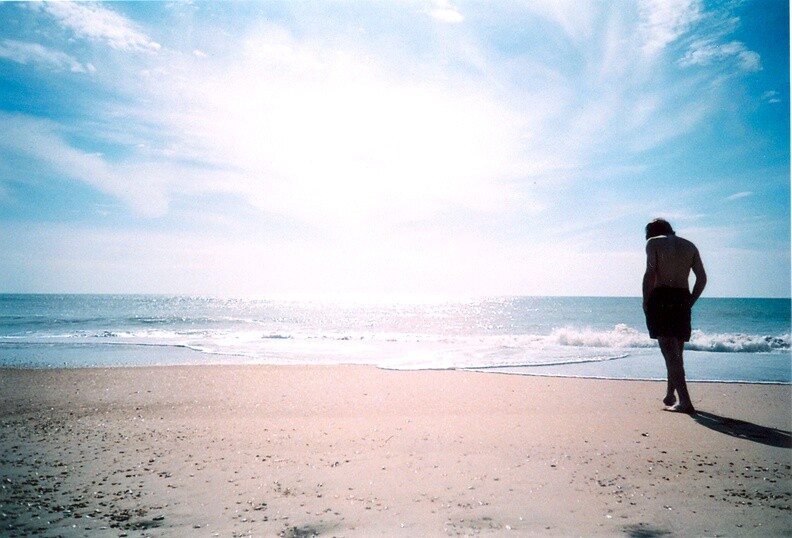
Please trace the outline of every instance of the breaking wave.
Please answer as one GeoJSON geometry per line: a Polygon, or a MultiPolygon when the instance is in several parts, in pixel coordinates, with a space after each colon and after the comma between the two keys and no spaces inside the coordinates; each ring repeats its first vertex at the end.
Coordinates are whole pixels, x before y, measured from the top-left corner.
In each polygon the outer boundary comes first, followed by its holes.
{"type": "Polygon", "coordinates": [[[624,324],[619,324],[609,331],[597,331],[592,329],[568,327],[555,329],[549,338],[550,342],[564,346],[610,348],[646,348],[655,346],[654,342],[647,333],[641,332],[624,324]]]}
{"type": "Polygon", "coordinates": [[[790,350],[790,334],[778,336],[767,335],[763,336],[739,334],[707,334],[695,330],[686,348],[691,350],[702,351],[732,353],[761,353],[784,352],[790,350]]]}
{"type": "MultiPolygon", "coordinates": [[[[601,331],[568,327],[554,330],[547,342],[564,346],[581,347],[636,349],[655,347],[657,343],[649,337],[648,333],[640,331],[623,324],[619,324],[609,331],[601,331]]],[[[686,345],[687,350],[727,353],[761,353],[788,352],[790,348],[790,334],[778,335],[761,335],[717,333],[705,333],[699,330],[694,330],[690,341],[686,345]]]]}

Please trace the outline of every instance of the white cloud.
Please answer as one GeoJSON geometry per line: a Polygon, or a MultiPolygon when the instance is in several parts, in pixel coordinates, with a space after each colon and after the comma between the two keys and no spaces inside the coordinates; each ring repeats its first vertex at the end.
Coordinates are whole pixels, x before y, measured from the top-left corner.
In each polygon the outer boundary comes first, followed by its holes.
{"type": "Polygon", "coordinates": [[[513,164],[516,150],[510,110],[491,98],[482,86],[453,87],[453,83],[406,79],[360,51],[296,40],[283,30],[269,27],[245,42],[243,54],[209,63],[197,62],[178,72],[192,74],[186,79],[154,79],[142,90],[160,104],[144,112],[148,120],[174,136],[169,146],[170,158],[186,158],[216,164],[216,181],[190,170],[157,175],[177,177],[170,184],[176,189],[212,189],[240,195],[258,208],[306,221],[355,225],[363,221],[405,221],[424,218],[447,208],[462,207],[484,212],[503,206],[510,194],[502,176],[513,164]]]}
{"type": "Polygon", "coordinates": [[[598,4],[588,0],[535,0],[525,3],[525,8],[547,19],[557,25],[571,38],[577,41],[591,36],[594,25],[598,4]]]}
{"type": "Polygon", "coordinates": [[[645,55],[651,58],[689,31],[693,24],[700,20],[702,13],[702,8],[700,0],[641,0],[639,7],[641,19],[639,30],[642,40],[642,49],[645,55]]]}
{"type": "Polygon", "coordinates": [[[679,105],[673,110],[660,111],[645,122],[648,127],[643,130],[636,129],[633,133],[633,137],[629,142],[629,147],[639,152],[652,149],[676,139],[685,134],[692,132],[707,119],[710,114],[714,112],[713,104],[708,102],[694,102],[679,105]]]}
{"type": "MultiPolygon", "coordinates": [[[[640,63],[637,58],[618,69],[608,69],[610,92],[582,94],[563,74],[548,67],[541,88],[518,92],[509,100],[491,90],[501,88],[513,72],[496,71],[479,78],[448,72],[442,66],[418,65],[408,73],[403,72],[410,59],[368,54],[366,47],[295,37],[284,28],[266,24],[252,29],[230,56],[158,55],[148,65],[151,77],[129,82],[136,93],[146,98],[146,109],[118,111],[145,128],[145,144],[123,170],[134,178],[144,178],[159,202],[148,207],[124,192],[118,196],[149,215],[166,210],[169,197],[229,193],[265,211],[321,226],[355,227],[367,222],[404,223],[460,209],[481,212],[539,211],[551,207],[549,189],[543,199],[531,186],[540,177],[543,185],[571,181],[575,172],[613,151],[642,153],[694,129],[711,110],[704,105],[672,106],[664,87],[651,94],[635,92],[620,82],[630,79],[640,63]]],[[[607,40],[619,49],[619,36],[630,35],[625,20],[617,17],[607,40]]],[[[568,27],[580,39],[595,16],[591,10],[568,27]]],[[[121,192],[108,181],[102,190],[121,192]]]]}
{"type": "MultiPolygon", "coordinates": [[[[430,218],[439,212],[461,208],[476,211],[497,211],[518,199],[506,181],[519,167],[511,110],[491,98],[483,87],[456,88],[453,83],[406,79],[361,52],[294,39],[287,32],[271,28],[246,42],[242,53],[230,58],[201,58],[190,55],[170,56],[168,65],[151,63],[152,78],[138,78],[134,87],[146,100],[146,109],[119,108],[114,115],[131,119],[125,144],[128,155],[116,161],[69,145],[56,124],[21,116],[3,115],[6,132],[0,135],[0,148],[33,158],[64,175],[116,196],[142,215],[155,216],[165,213],[172,197],[232,194],[267,212],[318,225],[350,228],[375,222],[379,225],[430,218]]],[[[534,208],[538,204],[528,195],[518,198],[534,208]]],[[[110,142],[117,135],[107,131],[110,142]]]]}
{"type": "Polygon", "coordinates": [[[766,102],[772,104],[776,104],[781,102],[781,97],[779,91],[766,91],[762,94],[761,99],[766,102]]]}
{"type": "Polygon", "coordinates": [[[751,191],[742,191],[744,192],[739,192],[731,195],[726,198],[726,201],[733,201],[741,199],[752,196],[754,193],[751,191]]]}
{"type": "Polygon", "coordinates": [[[436,19],[442,22],[449,23],[460,23],[465,19],[456,7],[452,5],[446,0],[434,0],[432,7],[427,10],[427,14],[436,19]]]}
{"type": "Polygon", "coordinates": [[[60,51],[54,51],[36,43],[31,43],[5,39],[0,42],[0,58],[4,58],[21,64],[41,66],[54,71],[60,71],[67,70],[77,73],[83,73],[95,71],[91,63],[84,66],[72,57],[60,51]]]}
{"type": "Polygon", "coordinates": [[[727,37],[740,26],[740,18],[733,15],[727,7],[705,10],[700,0],[642,0],[640,7],[641,22],[639,30],[643,43],[642,48],[645,55],[651,59],[668,46],[685,38],[683,43],[689,43],[688,50],[678,62],[682,67],[699,66],[707,66],[725,62],[734,62],[738,69],[747,72],[756,72],[762,69],[760,56],[738,41],[726,41],[727,37]]]}
{"type": "MultiPolygon", "coordinates": [[[[122,109],[117,112],[145,129],[137,134],[146,143],[122,165],[69,148],[60,138],[58,155],[72,149],[72,163],[82,159],[105,167],[105,171],[92,177],[77,171],[74,176],[116,195],[144,214],[156,215],[166,211],[171,197],[229,193],[265,211],[314,224],[352,227],[367,222],[410,222],[462,208],[476,212],[537,211],[548,208],[550,203],[533,192],[531,182],[540,177],[545,185],[567,179],[590,162],[608,154],[616,143],[619,151],[646,151],[693,129],[710,112],[706,106],[668,107],[671,100],[661,91],[636,94],[620,82],[630,79],[640,63],[636,56],[619,68],[606,67],[609,85],[619,91],[584,94],[567,84],[569,78],[549,67],[541,89],[515,94],[512,101],[494,93],[513,72],[493,72],[482,78],[453,74],[438,66],[416,65],[415,74],[403,72],[410,59],[372,55],[357,44],[297,38],[281,26],[265,25],[251,28],[230,57],[207,56],[199,49],[186,48],[193,54],[151,56],[146,68],[152,76],[131,81],[125,91],[137,93],[146,103],[146,110],[122,109]]],[[[542,13],[579,40],[591,32],[597,4],[583,4],[580,10],[561,9],[555,1],[531,3],[530,10],[542,13]]],[[[617,63],[625,37],[631,35],[626,18],[613,15],[604,54],[617,63]]],[[[680,23],[658,4],[649,4],[657,10],[652,20],[678,30],[680,23]]],[[[443,1],[436,6],[455,9],[443,1]]],[[[107,36],[98,30],[91,35],[107,36]]]]}
{"type": "Polygon", "coordinates": [[[160,45],[155,42],[125,17],[114,11],[94,3],[63,2],[43,2],[39,7],[57,19],[62,26],[69,29],[79,38],[107,43],[110,47],[121,50],[142,50],[155,51],[160,49],[160,45]]]}
{"type": "Polygon", "coordinates": [[[736,41],[723,44],[719,44],[709,40],[701,40],[693,43],[687,53],[679,62],[682,67],[697,66],[705,66],[727,61],[733,60],[739,69],[748,72],[756,72],[762,70],[760,56],[755,52],[747,49],[743,43],[736,41]]]}
{"type": "Polygon", "coordinates": [[[0,112],[0,122],[4,126],[0,133],[0,156],[11,155],[18,157],[35,159],[39,166],[47,167],[59,176],[81,181],[101,191],[112,195],[126,202],[142,215],[154,216],[163,214],[167,209],[167,201],[165,194],[167,186],[156,176],[151,175],[138,168],[110,163],[97,154],[80,151],[67,143],[64,139],[60,127],[49,121],[32,118],[27,116],[0,112]]]}

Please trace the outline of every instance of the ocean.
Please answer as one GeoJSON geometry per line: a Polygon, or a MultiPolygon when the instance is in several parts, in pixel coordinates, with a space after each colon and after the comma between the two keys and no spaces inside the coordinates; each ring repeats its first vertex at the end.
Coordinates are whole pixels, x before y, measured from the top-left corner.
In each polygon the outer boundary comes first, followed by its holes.
{"type": "MultiPolygon", "coordinates": [[[[666,371],[658,347],[646,331],[640,298],[574,297],[508,297],[479,300],[433,301],[280,300],[148,295],[0,295],[0,368],[100,367],[211,364],[367,364],[387,369],[415,370],[436,369],[463,369],[502,374],[664,380],[666,371]]],[[[692,381],[791,383],[790,299],[702,298],[693,308],[693,335],[685,354],[687,377],[692,381]]]]}

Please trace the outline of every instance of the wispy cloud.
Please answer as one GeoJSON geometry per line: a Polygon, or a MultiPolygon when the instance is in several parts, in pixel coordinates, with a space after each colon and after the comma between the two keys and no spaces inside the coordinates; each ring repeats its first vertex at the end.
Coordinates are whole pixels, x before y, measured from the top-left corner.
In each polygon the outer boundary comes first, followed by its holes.
{"type": "MultiPolygon", "coordinates": [[[[158,204],[145,205],[127,195],[125,200],[148,215],[164,211],[172,197],[221,192],[235,195],[266,212],[313,223],[409,222],[459,208],[476,211],[534,211],[552,206],[550,190],[538,197],[530,181],[541,177],[543,185],[574,180],[574,173],[607,155],[615,167],[632,153],[645,153],[694,130],[713,110],[708,101],[674,104],[673,88],[634,92],[628,84],[640,61],[612,74],[611,92],[575,94],[558,71],[544,89],[516,96],[536,104],[530,108],[513,106],[492,90],[517,73],[500,71],[483,81],[466,72],[450,73],[441,65],[415,64],[422,77],[406,76],[401,67],[409,64],[409,58],[372,56],[367,49],[307,36],[297,37],[284,27],[268,24],[248,29],[231,57],[204,54],[160,55],[148,67],[149,75],[129,83],[146,101],[146,109],[131,108],[118,112],[146,127],[145,145],[133,153],[124,170],[135,177],[147,177],[158,204]]],[[[547,1],[530,6],[580,40],[592,31],[596,4],[584,4],[583,15],[547,1]]],[[[655,35],[680,36],[700,14],[696,1],[677,6],[689,15],[678,18],[661,3],[648,2],[644,16],[653,21],[655,35]]],[[[601,38],[616,43],[630,33],[627,25],[613,35],[587,37],[592,44],[601,38]]],[[[485,55],[473,41],[466,46],[481,58],[485,55]]],[[[456,11],[452,5],[442,1],[434,7],[456,11]]],[[[102,190],[120,192],[112,180],[102,190]]]]}
{"type": "Polygon", "coordinates": [[[70,71],[76,73],[83,73],[96,71],[90,63],[83,65],[71,56],[63,52],[49,49],[37,43],[23,42],[9,39],[5,39],[0,42],[0,58],[4,58],[21,64],[39,66],[54,71],[70,71]]]}
{"type": "Polygon", "coordinates": [[[598,10],[597,3],[589,0],[535,0],[525,4],[526,9],[552,22],[562,29],[566,35],[574,41],[580,41],[591,37],[598,10]]]}
{"type": "Polygon", "coordinates": [[[96,3],[44,2],[36,6],[55,18],[61,26],[72,31],[76,37],[105,43],[111,47],[120,50],[155,51],[160,49],[160,45],[154,41],[123,15],[96,3]]]}
{"type": "Polygon", "coordinates": [[[432,6],[426,11],[430,16],[439,21],[447,23],[458,23],[464,21],[464,16],[459,12],[458,8],[454,6],[447,0],[435,0],[432,6]]]}
{"type": "Polygon", "coordinates": [[[639,4],[639,10],[641,18],[639,32],[642,37],[642,49],[645,55],[651,58],[689,31],[693,24],[701,19],[702,7],[700,0],[642,0],[639,4]]]}
{"type": "Polygon", "coordinates": [[[24,115],[0,112],[0,121],[4,127],[0,132],[0,158],[23,159],[33,158],[37,163],[36,168],[47,173],[80,181],[126,202],[143,216],[155,216],[163,214],[167,209],[167,200],[165,196],[165,186],[156,182],[158,178],[137,167],[114,164],[107,161],[100,155],[82,151],[70,145],[65,139],[62,127],[51,121],[32,118],[24,115]]]}
{"type": "Polygon", "coordinates": [[[734,62],[740,71],[751,72],[762,71],[762,66],[759,54],[746,48],[744,44],[738,41],[720,44],[710,39],[693,42],[683,58],[679,60],[679,64],[684,67],[697,66],[706,66],[723,62],[734,62]]]}
{"type": "Polygon", "coordinates": [[[755,194],[751,191],[742,191],[744,192],[740,192],[730,195],[724,200],[729,201],[733,201],[753,196],[755,194]]]}
{"type": "MultiPolygon", "coordinates": [[[[191,46],[185,54],[160,54],[129,80],[127,90],[143,97],[147,107],[121,106],[115,112],[127,118],[131,134],[139,127],[140,147],[128,146],[124,168],[93,155],[72,148],[74,159],[99,160],[106,169],[102,174],[75,173],[77,177],[118,195],[143,214],[156,215],[166,210],[171,197],[222,192],[232,194],[267,212],[314,223],[340,220],[356,224],[372,218],[401,221],[425,218],[457,207],[477,211],[532,211],[548,207],[549,200],[538,199],[529,180],[569,182],[577,171],[608,155],[615,167],[632,153],[644,153],[694,130],[714,110],[705,101],[673,105],[673,88],[634,92],[628,82],[641,65],[639,60],[608,73],[611,91],[599,93],[567,87],[568,75],[555,71],[545,88],[515,95],[536,105],[530,108],[513,106],[492,90],[518,73],[496,72],[482,81],[473,73],[448,71],[443,65],[415,64],[422,76],[404,76],[408,58],[373,56],[367,49],[304,35],[296,38],[286,27],[266,24],[249,28],[240,37],[232,55],[210,55],[191,46]],[[119,187],[119,177],[144,178],[156,203],[145,204],[119,187]]],[[[577,10],[551,0],[532,3],[528,9],[560,26],[570,38],[586,39],[605,54],[616,55],[633,29],[626,14],[585,2],[577,10]],[[613,32],[593,35],[593,21],[609,16],[613,32]]],[[[156,49],[153,39],[124,17],[100,5],[59,3],[41,7],[77,35],[121,50],[156,49]]],[[[668,3],[648,0],[641,4],[637,33],[655,53],[685,33],[704,16],[699,1],[668,3]]],[[[431,4],[442,22],[453,22],[457,8],[445,0],[431,4]]],[[[480,43],[472,41],[465,46],[477,57],[486,57],[480,43]]],[[[49,138],[52,145],[59,140],[57,156],[67,150],[65,139],[49,138]]]]}
{"type": "MultiPolygon", "coordinates": [[[[392,66],[372,59],[363,52],[343,47],[329,47],[321,41],[298,40],[283,29],[268,27],[245,40],[242,55],[214,60],[186,58],[177,78],[157,77],[139,81],[141,92],[149,97],[147,109],[128,112],[169,134],[168,142],[150,139],[153,154],[176,162],[188,160],[211,166],[224,180],[211,182],[171,182],[174,188],[216,188],[242,196],[255,207],[301,220],[360,223],[360,219],[407,220],[425,217],[450,206],[481,210],[501,207],[508,192],[504,180],[517,157],[510,109],[491,97],[483,87],[468,83],[455,88],[454,81],[429,83],[402,77],[392,66]]],[[[183,169],[176,177],[194,177],[196,172],[183,169]]]]}
{"type": "Polygon", "coordinates": [[[766,91],[762,94],[761,99],[766,102],[772,104],[776,104],[781,102],[781,96],[778,91],[770,90],[771,91],[766,91]]]}

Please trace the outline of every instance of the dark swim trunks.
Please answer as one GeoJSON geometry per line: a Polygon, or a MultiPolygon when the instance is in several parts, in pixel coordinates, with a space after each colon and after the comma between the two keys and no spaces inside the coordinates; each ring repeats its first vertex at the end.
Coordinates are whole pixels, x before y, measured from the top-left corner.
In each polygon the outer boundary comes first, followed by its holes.
{"type": "Polygon", "coordinates": [[[690,340],[691,332],[691,294],[686,288],[676,288],[665,286],[653,288],[648,300],[646,316],[646,323],[651,338],[666,337],[674,337],[679,338],[686,342],[690,340]]]}

